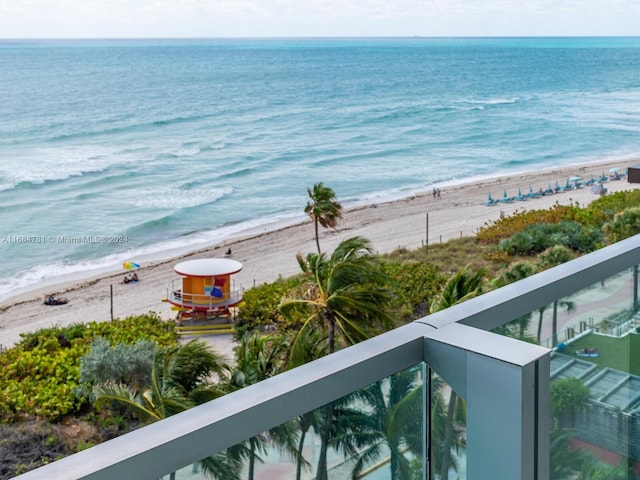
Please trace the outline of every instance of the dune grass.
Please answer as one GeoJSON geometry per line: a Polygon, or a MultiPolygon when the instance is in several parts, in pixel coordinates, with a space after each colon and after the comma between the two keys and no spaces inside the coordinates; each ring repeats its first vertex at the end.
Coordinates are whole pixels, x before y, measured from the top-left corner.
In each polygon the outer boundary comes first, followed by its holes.
{"type": "Polygon", "coordinates": [[[487,268],[490,279],[494,277],[505,267],[505,263],[488,261],[487,257],[497,251],[496,245],[481,244],[475,237],[461,237],[463,238],[451,239],[444,243],[438,243],[412,250],[399,248],[386,256],[395,261],[412,260],[424,262],[435,266],[443,274],[454,274],[466,266],[475,271],[481,268],[487,268]]]}

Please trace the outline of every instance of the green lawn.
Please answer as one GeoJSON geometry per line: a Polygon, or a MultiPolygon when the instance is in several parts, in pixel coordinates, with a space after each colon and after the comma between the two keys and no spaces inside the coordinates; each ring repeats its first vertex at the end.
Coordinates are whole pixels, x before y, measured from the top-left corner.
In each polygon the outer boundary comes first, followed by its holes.
{"type": "Polygon", "coordinates": [[[609,367],[614,369],[624,371],[636,375],[640,375],[640,334],[630,334],[621,338],[614,338],[591,333],[569,344],[566,353],[578,358],[597,364],[600,368],[609,367]],[[597,357],[578,357],[574,352],[585,348],[596,348],[600,355],[597,357]]]}

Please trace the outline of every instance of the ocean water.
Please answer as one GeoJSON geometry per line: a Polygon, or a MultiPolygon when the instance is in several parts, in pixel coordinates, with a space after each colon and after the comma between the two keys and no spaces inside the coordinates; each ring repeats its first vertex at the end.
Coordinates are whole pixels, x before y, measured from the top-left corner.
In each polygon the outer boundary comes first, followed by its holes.
{"type": "Polygon", "coordinates": [[[308,186],[321,181],[330,186],[345,205],[408,195],[436,184],[450,184],[470,178],[582,162],[640,157],[640,37],[628,38],[273,39],[0,41],[0,298],[71,275],[85,275],[100,269],[116,269],[125,260],[140,261],[171,249],[222,241],[242,231],[303,218],[308,186]]]}

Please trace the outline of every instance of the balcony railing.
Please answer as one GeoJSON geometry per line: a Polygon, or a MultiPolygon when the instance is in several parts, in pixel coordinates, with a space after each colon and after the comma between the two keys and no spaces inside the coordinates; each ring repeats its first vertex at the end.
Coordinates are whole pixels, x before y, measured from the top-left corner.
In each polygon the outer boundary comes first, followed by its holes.
{"type": "Polygon", "coordinates": [[[242,299],[243,290],[242,285],[238,282],[232,281],[230,293],[222,292],[221,296],[214,296],[211,294],[203,294],[183,293],[182,288],[182,278],[172,280],[167,286],[167,299],[171,304],[179,305],[185,309],[217,311],[238,304],[242,299]]]}
{"type": "MultiPolygon", "coordinates": [[[[416,366],[425,367],[424,388],[428,391],[432,370],[446,381],[466,402],[466,479],[548,480],[550,470],[550,349],[491,332],[497,328],[536,312],[566,297],[633,268],[640,263],[640,238],[632,238],[447,309],[328,356],[51,464],[20,476],[22,480],[59,478],[106,479],[126,478],[156,479],[196,463],[203,459],[316,409],[323,408],[347,396],[416,366]]],[[[440,478],[434,473],[431,428],[433,398],[424,399],[421,409],[424,455],[417,457],[422,463],[422,478],[440,478]]],[[[625,291],[637,305],[637,282],[631,281],[634,292],[625,291]]]]}

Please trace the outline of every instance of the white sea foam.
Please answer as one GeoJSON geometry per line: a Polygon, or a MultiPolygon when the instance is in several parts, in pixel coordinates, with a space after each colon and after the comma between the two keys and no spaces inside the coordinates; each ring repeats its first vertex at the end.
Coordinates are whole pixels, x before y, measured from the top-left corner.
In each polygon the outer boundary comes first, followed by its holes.
{"type": "Polygon", "coordinates": [[[233,193],[233,188],[229,187],[223,187],[215,189],[205,188],[197,188],[185,189],[175,188],[168,186],[158,185],[143,188],[136,190],[130,201],[135,206],[142,209],[180,209],[189,208],[212,203],[223,197],[233,193]]]}
{"type": "Polygon", "coordinates": [[[0,164],[0,177],[5,179],[4,184],[10,189],[22,183],[41,184],[47,181],[58,181],[85,174],[103,171],[110,167],[129,162],[130,158],[126,156],[113,156],[113,149],[92,145],[90,146],[79,146],[36,148],[22,152],[18,155],[8,158],[0,164]]]}
{"type": "Polygon", "coordinates": [[[72,57],[49,41],[46,56],[35,44],[15,56],[17,64],[0,75],[0,90],[13,91],[9,115],[0,120],[0,196],[2,235],[79,232],[90,234],[128,232],[135,236],[135,246],[78,248],[49,245],[10,247],[0,244],[0,292],[36,286],[62,275],[88,275],[97,268],[116,268],[129,256],[162,257],[254,231],[258,233],[300,216],[307,199],[306,188],[320,181],[333,188],[344,205],[363,205],[410,196],[423,190],[510,173],[611,158],[626,162],[639,157],[640,94],[632,61],[640,46],[600,49],[581,39],[562,40],[585,48],[562,51],[563,76],[546,75],[560,60],[546,47],[557,40],[517,39],[450,39],[444,42],[366,40],[296,41],[295,62],[287,39],[274,41],[243,43],[241,56],[234,41],[203,41],[198,44],[164,42],[141,56],[138,45],[117,42],[119,55],[101,63],[101,50],[85,44],[72,57]],[[336,42],[341,45],[340,59],[350,61],[348,69],[335,57],[336,42]],[[154,78],[153,89],[139,79],[144,75],[154,78]],[[184,69],[169,63],[180,54],[184,69]],[[588,72],[583,67],[586,52],[592,60],[588,72]],[[503,55],[516,42],[519,50],[508,56],[503,55]],[[60,72],[75,72],[60,84],[60,72]],[[15,77],[29,67],[30,76],[15,77]],[[163,76],[151,76],[163,66],[163,76]],[[99,65],[101,76],[92,75],[99,65]]]}

